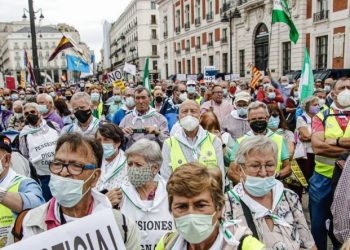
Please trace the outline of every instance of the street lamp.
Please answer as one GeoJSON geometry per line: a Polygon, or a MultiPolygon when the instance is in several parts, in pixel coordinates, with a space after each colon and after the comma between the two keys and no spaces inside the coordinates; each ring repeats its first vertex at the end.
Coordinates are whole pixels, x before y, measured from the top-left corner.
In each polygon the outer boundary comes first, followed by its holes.
{"type": "Polygon", "coordinates": [[[224,15],[221,20],[221,22],[229,22],[230,36],[230,74],[234,73],[233,72],[233,63],[232,46],[232,38],[233,34],[232,29],[232,20],[236,18],[241,18],[241,15],[239,11],[236,6],[234,11],[232,12],[230,9],[229,11],[224,13],[224,15]]]}
{"type": "Polygon", "coordinates": [[[33,4],[33,0],[28,0],[29,10],[28,10],[24,8],[23,10],[23,14],[22,18],[25,19],[27,18],[26,12],[29,13],[30,25],[31,34],[32,46],[33,67],[33,69],[36,81],[39,85],[41,84],[40,77],[40,70],[38,60],[37,47],[36,40],[35,21],[35,14],[39,13],[40,12],[39,20],[41,21],[44,17],[42,13],[42,9],[40,9],[36,11],[34,11],[33,4]]]}

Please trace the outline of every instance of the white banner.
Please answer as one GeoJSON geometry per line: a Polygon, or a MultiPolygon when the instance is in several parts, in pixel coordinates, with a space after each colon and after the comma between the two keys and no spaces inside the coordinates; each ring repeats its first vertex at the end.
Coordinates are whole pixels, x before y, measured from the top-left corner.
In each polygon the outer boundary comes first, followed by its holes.
{"type": "Polygon", "coordinates": [[[176,80],[181,81],[187,81],[186,74],[177,74],[176,76],[176,80]]]}
{"type": "Polygon", "coordinates": [[[122,80],[123,76],[121,71],[120,70],[117,70],[107,73],[109,82],[111,83],[115,82],[119,80],[122,80]]]}
{"type": "Polygon", "coordinates": [[[53,250],[76,250],[80,249],[89,250],[103,249],[114,250],[124,250],[126,249],[118,227],[114,218],[114,215],[111,209],[107,209],[82,218],[31,237],[4,248],[4,250],[25,250],[23,249],[38,250],[48,249],[53,250]]]}
{"type": "Polygon", "coordinates": [[[240,75],[238,74],[233,74],[229,75],[225,75],[225,80],[228,81],[235,81],[240,80],[240,75]]]}
{"type": "Polygon", "coordinates": [[[126,62],[125,61],[125,65],[123,70],[128,73],[134,76],[136,75],[136,66],[132,64],[130,64],[126,62]]]}
{"type": "Polygon", "coordinates": [[[187,81],[191,80],[196,81],[197,81],[197,75],[187,75],[187,81]]]}

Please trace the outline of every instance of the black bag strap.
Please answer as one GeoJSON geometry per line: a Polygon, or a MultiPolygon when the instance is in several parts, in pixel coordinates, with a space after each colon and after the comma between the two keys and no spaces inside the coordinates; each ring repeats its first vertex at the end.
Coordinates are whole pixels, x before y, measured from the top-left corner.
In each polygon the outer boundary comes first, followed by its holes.
{"type": "Polygon", "coordinates": [[[247,224],[249,228],[252,232],[253,236],[257,239],[259,239],[256,227],[254,223],[252,215],[250,210],[246,204],[241,200],[240,200],[244,215],[247,222],[247,224]]]}
{"type": "Polygon", "coordinates": [[[124,233],[124,243],[128,242],[127,241],[127,237],[128,229],[126,222],[126,218],[124,214],[122,214],[123,222],[122,229],[123,227],[124,233]]]}

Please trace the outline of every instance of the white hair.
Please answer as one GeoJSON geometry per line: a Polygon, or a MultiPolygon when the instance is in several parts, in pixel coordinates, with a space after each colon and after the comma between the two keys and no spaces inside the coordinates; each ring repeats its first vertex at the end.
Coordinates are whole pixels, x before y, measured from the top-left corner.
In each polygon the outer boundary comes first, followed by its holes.
{"type": "Polygon", "coordinates": [[[50,96],[50,95],[46,93],[41,93],[43,94],[39,94],[37,97],[37,99],[41,97],[44,97],[46,101],[52,104],[53,106],[54,104],[54,102],[52,96],[50,96]]]}
{"type": "Polygon", "coordinates": [[[81,99],[84,99],[90,106],[91,104],[91,99],[90,95],[85,92],[78,92],[74,94],[71,99],[71,102],[74,101],[81,99]]]}
{"type": "Polygon", "coordinates": [[[310,106],[313,102],[317,100],[318,102],[319,98],[315,96],[310,96],[306,98],[302,103],[302,105],[301,105],[303,110],[307,112],[309,112],[310,106]]]}
{"type": "Polygon", "coordinates": [[[261,152],[267,153],[266,152],[274,156],[275,162],[277,165],[278,157],[278,149],[276,143],[266,136],[262,135],[257,135],[255,136],[250,136],[244,139],[239,145],[237,151],[235,155],[235,164],[238,165],[243,165],[246,163],[246,159],[247,155],[252,151],[261,152]]]}
{"type": "Polygon", "coordinates": [[[20,100],[16,100],[13,104],[13,108],[18,107],[24,108],[23,107],[23,102],[20,100]]]}
{"type": "Polygon", "coordinates": [[[249,113],[253,110],[255,110],[259,108],[263,108],[265,111],[268,118],[269,116],[269,112],[266,104],[262,102],[258,101],[256,101],[251,103],[250,103],[248,107],[248,115],[249,117],[249,113]]]}
{"type": "Polygon", "coordinates": [[[39,109],[39,105],[37,103],[31,102],[30,103],[26,103],[24,106],[24,109],[29,108],[34,108],[40,115],[39,109]]]}
{"type": "Polygon", "coordinates": [[[125,155],[127,157],[131,155],[136,154],[144,157],[145,160],[151,165],[156,165],[160,167],[162,163],[162,153],[159,145],[157,142],[147,139],[143,138],[135,142],[130,148],[126,150],[125,155]]]}

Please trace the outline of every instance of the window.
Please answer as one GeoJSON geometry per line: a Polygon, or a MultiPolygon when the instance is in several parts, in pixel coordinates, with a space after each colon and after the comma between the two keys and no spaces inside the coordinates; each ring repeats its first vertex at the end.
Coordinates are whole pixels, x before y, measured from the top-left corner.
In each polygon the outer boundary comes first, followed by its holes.
{"type": "Polygon", "coordinates": [[[283,74],[285,74],[290,71],[291,67],[291,42],[285,42],[283,43],[282,44],[282,62],[283,70],[282,68],[283,74]]]}
{"type": "Polygon", "coordinates": [[[209,66],[213,66],[214,64],[214,56],[209,56],[209,66]]]}
{"type": "Polygon", "coordinates": [[[168,70],[168,64],[165,64],[165,71],[166,77],[167,79],[169,75],[168,70]]]}
{"type": "Polygon", "coordinates": [[[187,60],[187,74],[191,74],[191,60],[187,60]]]}
{"type": "Polygon", "coordinates": [[[209,37],[208,35],[209,39],[208,38],[209,42],[211,42],[212,44],[213,40],[213,33],[209,33],[209,37]]]}
{"type": "Polygon", "coordinates": [[[190,28],[190,5],[186,5],[185,8],[185,28],[188,29],[190,28]]]}
{"type": "Polygon", "coordinates": [[[190,49],[190,40],[186,40],[186,51],[189,51],[190,49]]]}
{"type": "Polygon", "coordinates": [[[151,9],[155,10],[156,8],[156,3],[153,1],[151,1],[151,9]]]}
{"type": "Polygon", "coordinates": [[[227,28],[224,28],[222,31],[222,38],[227,38],[227,28]]]}
{"type": "Polygon", "coordinates": [[[175,29],[177,30],[175,30],[178,34],[180,31],[181,22],[180,19],[180,10],[177,10],[176,12],[176,16],[175,29]]]}
{"type": "Polygon", "coordinates": [[[202,66],[201,59],[202,58],[197,58],[197,67],[198,73],[201,73],[202,66]]]}
{"type": "MultiPolygon", "coordinates": [[[[222,61],[223,65],[223,72],[226,72],[227,74],[228,70],[228,53],[223,53],[222,57],[223,63],[222,61]]],[[[230,73],[232,73],[231,71],[230,73]]]]}
{"type": "Polygon", "coordinates": [[[196,47],[198,49],[200,49],[201,43],[201,37],[199,36],[195,39],[197,40],[196,47]]]}
{"type": "Polygon", "coordinates": [[[156,15],[151,15],[151,24],[156,24],[156,15]]]}
{"type": "Polygon", "coordinates": [[[181,61],[179,61],[178,64],[178,73],[181,74],[181,61]]]}
{"type": "Polygon", "coordinates": [[[239,50],[239,67],[240,77],[244,77],[245,75],[245,50],[239,50]]]}
{"type": "Polygon", "coordinates": [[[153,66],[153,70],[158,70],[158,66],[157,68],[158,64],[157,66],[157,60],[155,60],[152,62],[153,66]]]}
{"type": "Polygon", "coordinates": [[[155,55],[153,56],[157,55],[157,45],[152,45],[152,55],[155,55]]]}
{"type": "Polygon", "coordinates": [[[151,34],[152,39],[157,39],[157,30],[156,29],[152,29],[151,32],[152,36],[151,34]]]}
{"type": "Polygon", "coordinates": [[[322,36],[316,38],[316,69],[326,69],[327,67],[327,60],[328,42],[328,36],[322,36]]]}
{"type": "Polygon", "coordinates": [[[168,35],[168,20],[166,16],[165,16],[163,20],[164,30],[164,37],[167,37],[168,35]]]}
{"type": "Polygon", "coordinates": [[[196,0],[196,18],[200,19],[201,13],[201,0],[196,0]]]}

